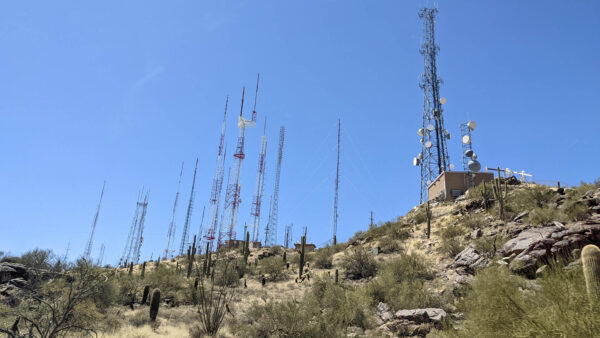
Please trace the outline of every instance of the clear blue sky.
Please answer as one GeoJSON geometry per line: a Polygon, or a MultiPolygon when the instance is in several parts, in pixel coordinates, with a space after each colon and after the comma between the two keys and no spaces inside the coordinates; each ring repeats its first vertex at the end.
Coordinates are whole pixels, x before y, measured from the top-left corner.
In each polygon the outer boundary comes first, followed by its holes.
{"type": "MultiPolygon", "coordinates": [[[[237,133],[235,122],[243,85],[253,89],[258,71],[263,79],[258,100],[259,124],[268,116],[268,144],[265,205],[272,194],[279,125],[287,128],[282,173],[278,241],[282,242],[284,225],[294,223],[294,240],[303,226],[308,226],[309,239],[319,245],[329,240],[332,215],[337,118],[342,120],[339,241],[367,227],[371,209],[378,223],[407,213],[418,202],[419,172],[410,162],[420,149],[416,132],[421,122],[422,94],[418,86],[424,65],[419,51],[422,25],[416,14],[426,1],[181,1],[169,3],[154,1],[103,1],[96,4],[71,2],[4,2],[0,7],[0,151],[4,155],[0,169],[0,250],[18,254],[35,247],[50,248],[63,255],[68,242],[72,243],[70,258],[83,254],[103,180],[108,181],[92,254],[97,257],[101,242],[106,245],[105,262],[115,264],[123,249],[140,187],[151,189],[142,258],[155,257],[163,250],[181,161],[186,163],[177,222],[179,243],[195,158],[200,160],[192,232],[198,229],[203,205],[208,203],[225,96],[229,94],[231,106],[227,134],[229,164],[237,133]]],[[[449,142],[451,162],[460,164],[459,124],[469,117],[480,124],[472,137],[482,165],[508,167],[533,173],[535,179],[573,184],[598,178],[598,98],[600,3],[591,1],[442,1],[439,5],[437,40],[441,48],[438,63],[440,76],[445,80],[440,94],[448,100],[445,109],[446,126],[455,137],[449,142]]],[[[247,156],[243,166],[240,228],[249,220],[262,130],[258,128],[247,130],[247,156]]]]}

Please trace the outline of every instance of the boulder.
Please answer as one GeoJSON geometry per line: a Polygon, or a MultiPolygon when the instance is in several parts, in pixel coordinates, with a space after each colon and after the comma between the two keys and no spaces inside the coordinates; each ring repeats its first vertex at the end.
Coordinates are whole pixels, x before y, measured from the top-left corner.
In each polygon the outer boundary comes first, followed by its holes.
{"type": "Polygon", "coordinates": [[[25,279],[21,278],[16,278],[9,281],[9,284],[13,285],[19,288],[23,288],[27,283],[27,282],[25,279]]]}
{"type": "Polygon", "coordinates": [[[394,314],[394,318],[407,320],[418,324],[431,322],[436,323],[440,323],[447,316],[446,312],[442,309],[438,308],[426,308],[422,309],[399,310],[394,314]]]}
{"type": "Polygon", "coordinates": [[[2,265],[0,265],[0,284],[6,283],[17,276],[17,271],[14,269],[8,266],[2,265]]]}
{"type": "Polygon", "coordinates": [[[456,256],[454,262],[449,267],[454,268],[466,267],[468,271],[472,272],[477,269],[485,266],[488,262],[487,258],[483,257],[478,251],[471,247],[467,247],[456,256]]]}
{"type": "Polygon", "coordinates": [[[551,227],[546,227],[528,230],[524,231],[520,233],[514,238],[506,242],[501,250],[505,256],[513,254],[519,254],[528,248],[532,244],[549,237],[552,233],[558,230],[555,226],[551,227]]]}
{"type": "Polygon", "coordinates": [[[523,211],[513,218],[513,222],[516,222],[521,220],[529,214],[529,211],[523,211]]]}
{"type": "Polygon", "coordinates": [[[470,238],[473,240],[474,240],[481,237],[483,234],[482,230],[481,228],[477,228],[471,232],[470,238]]]}
{"type": "Polygon", "coordinates": [[[378,317],[381,321],[383,323],[387,322],[393,318],[393,314],[390,312],[390,308],[389,307],[386,303],[380,302],[379,303],[376,309],[376,313],[378,317]]]}

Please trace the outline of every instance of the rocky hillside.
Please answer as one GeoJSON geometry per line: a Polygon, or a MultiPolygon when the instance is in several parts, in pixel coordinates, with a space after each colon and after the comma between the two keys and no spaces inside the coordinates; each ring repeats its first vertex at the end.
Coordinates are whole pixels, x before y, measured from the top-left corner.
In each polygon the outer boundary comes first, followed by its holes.
{"type": "MultiPolygon", "coordinates": [[[[404,216],[358,233],[346,243],[304,254],[280,247],[246,251],[239,249],[207,255],[196,255],[120,269],[90,267],[88,273],[100,281],[95,287],[97,293],[83,298],[78,306],[87,308],[86,317],[72,316],[78,327],[88,327],[103,336],[127,337],[148,336],[199,337],[214,329],[224,337],[322,337],[471,336],[534,335],[591,336],[600,329],[597,304],[590,307],[581,270],[580,249],[587,244],[600,244],[600,188],[594,183],[568,189],[526,184],[510,179],[500,182],[500,196],[494,194],[491,186],[474,188],[457,201],[430,204],[429,218],[426,205],[416,207],[404,216]],[[161,289],[160,308],[156,321],[150,320],[148,294],[155,289],[161,289]],[[214,315],[224,321],[216,323],[203,314],[214,315]]],[[[0,265],[0,293],[2,301],[0,328],[9,333],[14,327],[20,332],[29,331],[36,320],[23,320],[28,315],[45,309],[35,303],[35,297],[58,297],[55,287],[75,284],[85,279],[82,264],[65,268],[32,268],[20,263],[18,258],[5,258],[0,265]]],[[[73,325],[64,331],[76,336],[84,332],[73,325]]],[[[41,323],[49,328],[62,327],[48,318],[41,323]]]]}

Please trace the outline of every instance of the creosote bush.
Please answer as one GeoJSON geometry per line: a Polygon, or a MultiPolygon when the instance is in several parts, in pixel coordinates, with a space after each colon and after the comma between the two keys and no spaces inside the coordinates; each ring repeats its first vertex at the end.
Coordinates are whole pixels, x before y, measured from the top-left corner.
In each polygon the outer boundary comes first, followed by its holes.
{"type": "Polygon", "coordinates": [[[333,266],[333,256],[334,250],[331,246],[327,246],[318,250],[312,254],[315,267],[323,269],[331,269],[333,266]]]}
{"type": "Polygon", "coordinates": [[[460,226],[448,226],[440,231],[440,236],[442,240],[440,248],[439,247],[440,252],[450,257],[454,257],[464,249],[464,245],[460,242],[460,237],[466,235],[466,229],[460,226]]]}
{"type": "Polygon", "coordinates": [[[374,258],[368,250],[362,247],[354,248],[350,253],[346,253],[342,260],[341,264],[345,271],[346,277],[353,279],[358,279],[371,277],[375,275],[377,271],[377,264],[374,258]]]}
{"type": "Polygon", "coordinates": [[[284,277],[285,273],[285,264],[282,259],[278,256],[273,256],[264,259],[260,261],[260,266],[259,266],[261,273],[267,275],[270,281],[275,281],[279,280],[284,277]]]}

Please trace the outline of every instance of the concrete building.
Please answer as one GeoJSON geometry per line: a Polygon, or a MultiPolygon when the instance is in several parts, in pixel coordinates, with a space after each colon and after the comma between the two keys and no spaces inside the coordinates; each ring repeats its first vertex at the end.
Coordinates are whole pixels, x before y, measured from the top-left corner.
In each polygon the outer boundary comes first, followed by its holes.
{"type": "MultiPolygon", "coordinates": [[[[311,252],[315,250],[316,249],[316,245],[311,243],[305,243],[305,252],[311,252]]],[[[301,250],[301,243],[298,243],[298,242],[294,244],[296,250],[301,250]]]]}
{"type": "Polygon", "coordinates": [[[461,195],[463,195],[472,184],[477,185],[484,181],[489,182],[494,179],[494,174],[490,172],[483,172],[475,173],[460,171],[446,171],[439,175],[428,187],[428,200],[450,201],[461,195]]]}

